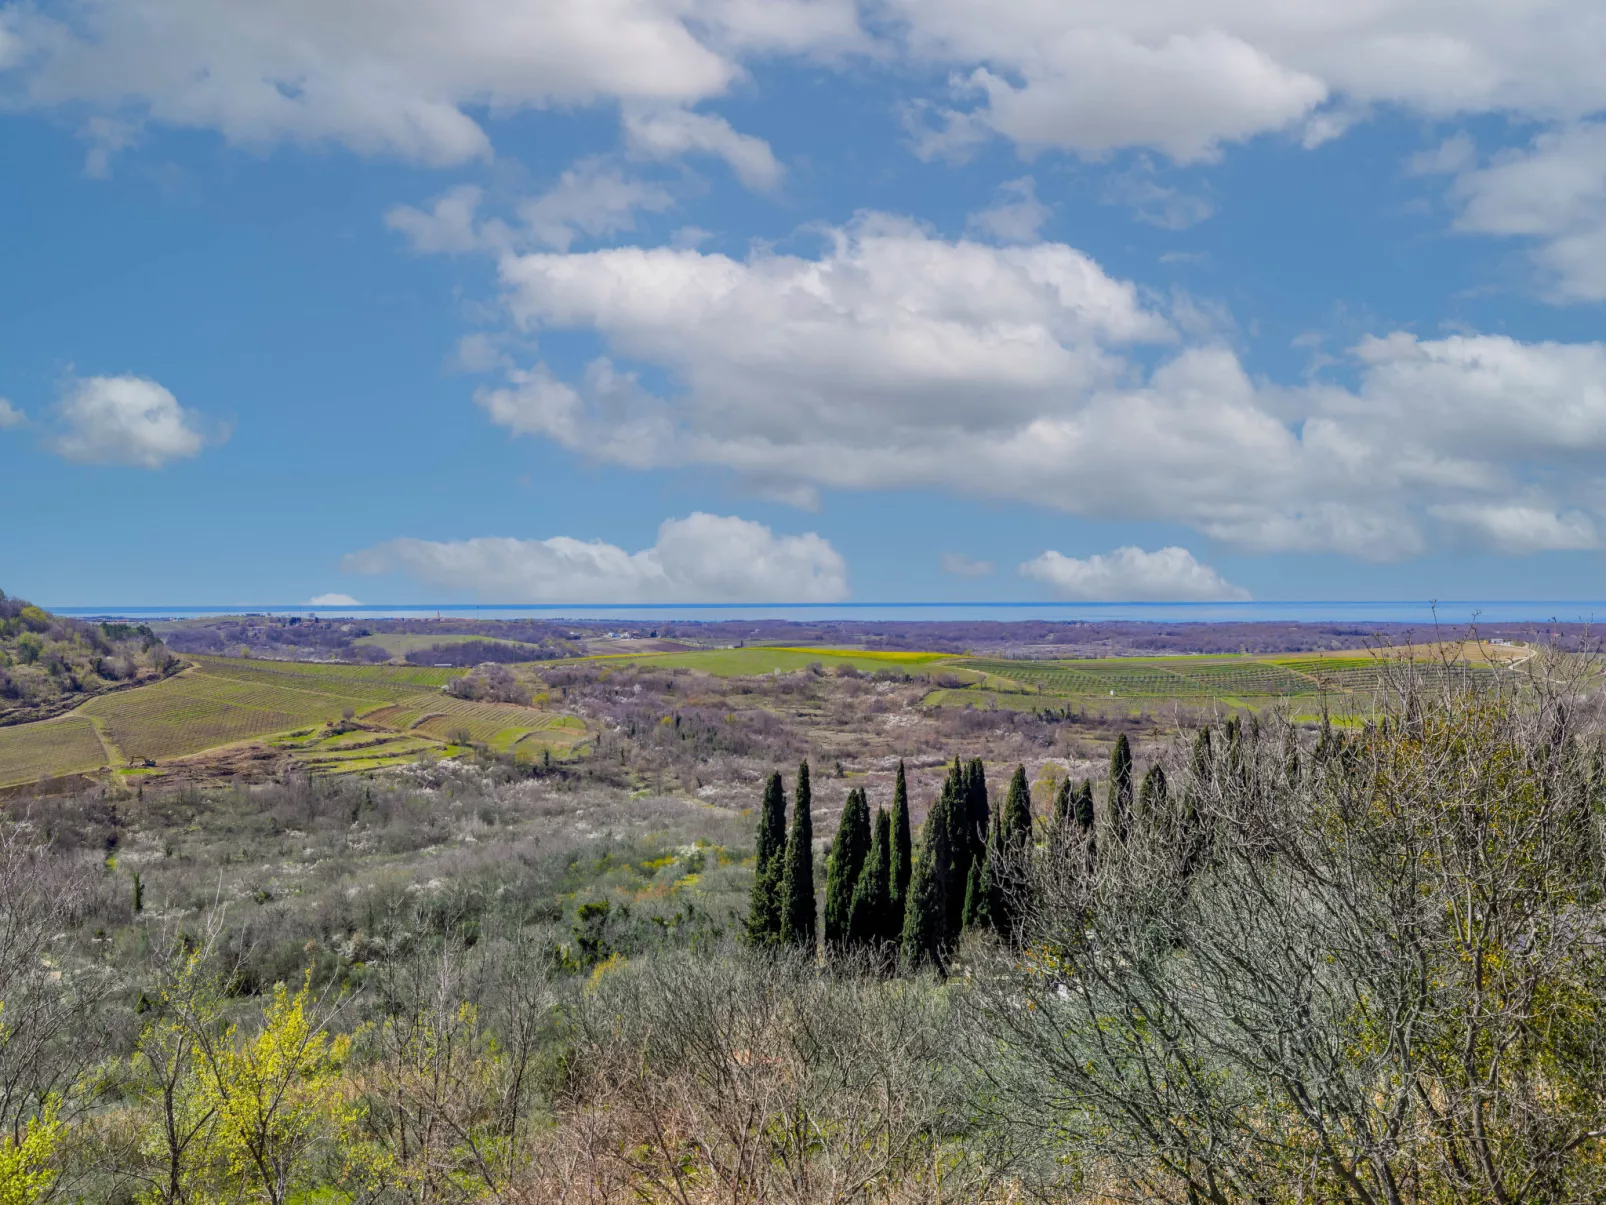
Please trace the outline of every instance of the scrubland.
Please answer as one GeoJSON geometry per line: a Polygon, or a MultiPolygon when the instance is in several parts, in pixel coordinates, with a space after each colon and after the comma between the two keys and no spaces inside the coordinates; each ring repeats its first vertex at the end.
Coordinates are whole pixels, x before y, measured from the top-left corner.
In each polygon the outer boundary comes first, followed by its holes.
{"type": "Polygon", "coordinates": [[[1026,710],[922,709],[930,684],[894,672],[717,679],[685,670],[543,666],[537,684],[596,735],[586,757],[532,763],[488,747],[396,769],[322,777],[291,763],[264,780],[217,787],[123,779],[75,794],[12,799],[0,853],[0,1201],[745,1202],[951,1201],[1586,1202],[1606,1195],[1605,765],[1592,665],[1549,653],[1503,676],[1399,664],[1363,723],[1294,725],[1280,713],[1049,716],[1026,710]],[[913,879],[899,908],[949,917],[957,840],[979,859],[958,923],[904,924],[898,941],[774,939],[750,926],[758,804],[772,772],[782,770],[795,833],[799,760],[813,769],[807,894],[812,909],[843,887],[849,792],[886,806],[902,759],[914,818],[913,879]]]}

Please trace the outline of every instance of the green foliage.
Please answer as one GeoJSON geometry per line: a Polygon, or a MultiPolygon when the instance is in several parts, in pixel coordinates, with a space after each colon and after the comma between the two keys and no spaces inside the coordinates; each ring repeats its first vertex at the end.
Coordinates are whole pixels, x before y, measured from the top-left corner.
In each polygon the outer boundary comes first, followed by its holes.
{"type": "MultiPolygon", "coordinates": [[[[64,1128],[59,1118],[59,1103],[52,1099],[37,1117],[25,1126],[20,1133],[0,1135],[0,1205],[40,1205],[51,1198],[58,1176],[56,1158],[64,1137],[64,1128]]],[[[0,1040],[5,1036],[0,1026],[0,1040]]]]}
{"type": "Polygon", "coordinates": [[[1138,815],[1151,822],[1165,815],[1168,805],[1168,784],[1163,768],[1156,762],[1146,773],[1139,790],[1137,807],[1138,815]]]}
{"type": "Polygon", "coordinates": [[[851,901],[847,931],[847,942],[850,947],[881,952],[901,938],[901,913],[895,908],[891,892],[892,823],[890,815],[883,809],[877,809],[871,845],[851,901]]]}
{"type": "Polygon", "coordinates": [[[1024,766],[1018,764],[1011,779],[1002,815],[1002,827],[1005,845],[1011,850],[1022,851],[1030,848],[1033,832],[1030,791],[1024,766]]]}
{"type": "Polygon", "coordinates": [[[824,916],[824,939],[828,951],[839,951],[845,947],[853,898],[871,843],[871,822],[866,795],[862,789],[853,789],[848,794],[827,864],[824,916]]]}
{"type": "Polygon", "coordinates": [[[892,815],[890,890],[895,918],[894,931],[901,935],[903,928],[903,915],[912,872],[912,830],[904,763],[900,758],[896,775],[892,815]]]}
{"type": "Polygon", "coordinates": [[[1092,784],[1090,780],[1083,780],[1077,795],[1073,811],[1075,822],[1084,833],[1091,837],[1095,826],[1095,810],[1092,784]]]}
{"type": "Polygon", "coordinates": [[[935,867],[943,909],[941,942],[945,950],[955,943],[964,927],[964,902],[973,864],[985,855],[991,813],[983,763],[979,757],[963,763],[957,757],[944,784],[942,813],[947,829],[944,858],[935,867]]]}
{"type": "Polygon", "coordinates": [[[945,959],[949,883],[953,870],[946,810],[949,796],[944,792],[934,804],[922,828],[922,840],[915,858],[905,904],[901,940],[902,959],[905,966],[913,970],[930,965],[942,970],[945,959]]]}
{"type": "MultiPolygon", "coordinates": [[[[92,625],[61,617],[15,599],[0,599],[0,725],[45,719],[62,714],[87,699],[121,685],[142,680],[155,681],[178,668],[178,663],[147,628],[124,625],[92,625]]],[[[0,756],[0,775],[6,775],[6,759],[0,756]]]]}
{"type": "Polygon", "coordinates": [[[989,898],[991,887],[991,877],[985,868],[988,860],[985,855],[972,861],[966,881],[962,917],[962,926],[966,930],[992,926],[993,921],[989,898]]]}
{"type": "Polygon", "coordinates": [[[355,1119],[341,1074],[350,1046],[349,1035],[332,1036],[315,1015],[310,980],[292,995],[283,984],[275,985],[255,1036],[244,1038],[231,1026],[221,1043],[202,1059],[202,1105],[215,1111],[218,1123],[209,1148],[216,1174],[236,1200],[257,1200],[282,1205],[309,1186],[319,1148],[353,1126],[355,1119]]]}
{"type": "Polygon", "coordinates": [[[792,820],[785,851],[781,893],[782,905],[780,939],[783,944],[811,952],[815,949],[817,937],[817,917],[814,886],[813,835],[809,766],[806,761],[800,764],[792,820]]]}
{"type": "Polygon", "coordinates": [[[786,810],[784,788],[780,774],[776,772],[767,780],[759,815],[753,888],[747,927],[748,940],[755,946],[774,946],[781,941],[782,899],[781,895],[786,841],[786,810]]]}
{"type": "Polygon", "coordinates": [[[1129,831],[1133,801],[1133,761],[1129,740],[1124,732],[1118,736],[1111,754],[1107,787],[1107,821],[1112,835],[1119,840],[1125,840],[1129,831]]]}

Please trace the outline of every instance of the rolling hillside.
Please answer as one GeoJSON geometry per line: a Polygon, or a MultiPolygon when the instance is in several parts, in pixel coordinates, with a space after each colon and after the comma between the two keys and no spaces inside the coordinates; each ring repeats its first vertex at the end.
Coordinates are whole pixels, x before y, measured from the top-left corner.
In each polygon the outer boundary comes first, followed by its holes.
{"type": "Polygon", "coordinates": [[[92,624],[57,616],[0,591],[0,727],[44,719],[69,711],[97,695],[163,679],[181,668],[181,664],[147,626],[118,623],[92,624]]]}

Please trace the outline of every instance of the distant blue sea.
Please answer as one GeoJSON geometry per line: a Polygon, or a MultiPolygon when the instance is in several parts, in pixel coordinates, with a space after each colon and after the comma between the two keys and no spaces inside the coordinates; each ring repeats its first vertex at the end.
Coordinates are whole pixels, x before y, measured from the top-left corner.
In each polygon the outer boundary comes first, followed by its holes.
{"type": "Polygon", "coordinates": [[[765,618],[810,622],[840,620],[873,621],[1149,621],[1169,623],[1283,621],[1316,622],[1386,622],[1416,624],[1591,622],[1606,618],[1606,601],[1501,600],[1328,601],[1174,602],[901,602],[702,604],[371,604],[324,607],[301,604],[118,606],[53,606],[48,609],[68,616],[146,620],[235,614],[316,615],[323,617],[449,617],[495,619],[533,618],[586,620],[629,619],[720,620],[765,618]]]}

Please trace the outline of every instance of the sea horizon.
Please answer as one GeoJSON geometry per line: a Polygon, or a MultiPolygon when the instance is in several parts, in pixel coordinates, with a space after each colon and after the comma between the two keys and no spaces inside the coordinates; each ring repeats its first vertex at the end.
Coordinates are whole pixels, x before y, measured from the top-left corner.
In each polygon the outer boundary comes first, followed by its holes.
{"type": "Polygon", "coordinates": [[[311,616],[322,618],[384,618],[571,619],[577,621],[642,618],[712,622],[742,618],[814,622],[842,621],[1002,621],[1218,623],[1236,622],[1375,623],[1465,626],[1478,623],[1593,623],[1595,615],[1606,614],[1606,600],[1388,600],[1140,601],[899,601],[699,603],[377,603],[363,604],[283,603],[277,604],[49,605],[53,612],[81,619],[133,620],[173,620],[228,615],[311,616]]]}

